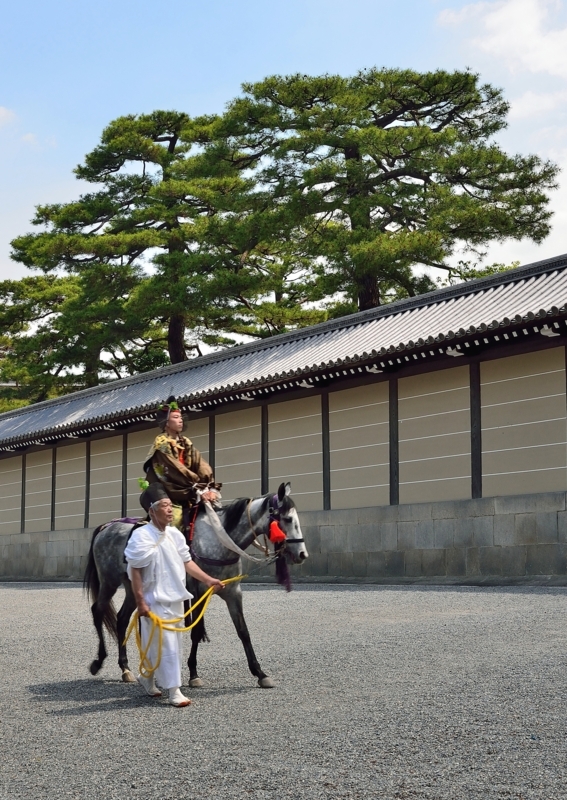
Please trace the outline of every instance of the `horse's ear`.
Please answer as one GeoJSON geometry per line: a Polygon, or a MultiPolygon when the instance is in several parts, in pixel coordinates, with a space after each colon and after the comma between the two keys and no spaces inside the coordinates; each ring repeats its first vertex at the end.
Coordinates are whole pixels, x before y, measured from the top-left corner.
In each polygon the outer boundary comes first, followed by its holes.
{"type": "Polygon", "coordinates": [[[278,500],[280,503],[283,499],[285,495],[285,484],[283,483],[282,482],[278,488],[277,497],[278,495],[278,500]]]}

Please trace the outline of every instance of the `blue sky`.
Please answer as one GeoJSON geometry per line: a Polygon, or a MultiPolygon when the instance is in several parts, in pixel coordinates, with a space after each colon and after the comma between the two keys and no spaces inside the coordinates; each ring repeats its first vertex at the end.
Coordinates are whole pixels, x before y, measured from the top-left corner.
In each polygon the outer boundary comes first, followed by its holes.
{"type": "MultiPolygon", "coordinates": [[[[238,94],[241,82],[258,80],[270,74],[329,73],[350,74],[369,66],[411,67],[417,70],[471,68],[487,81],[503,88],[512,106],[509,128],[500,138],[508,151],[533,152],[556,160],[567,170],[567,3],[560,0],[490,0],[470,3],[457,0],[294,0],[276,3],[257,0],[171,0],[164,4],[142,0],[99,0],[95,5],[69,0],[5,0],[0,31],[0,279],[24,275],[26,270],[9,259],[9,241],[30,230],[35,204],[73,200],[83,189],[71,171],[96,144],[105,125],[118,115],[171,108],[193,114],[221,111],[225,103],[238,94]]],[[[492,246],[489,261],[526,262],[567,252],[567,176],[564,171],[552,202],[556,213],[553,232],[540,247],[525,242],[492,246]]]]}

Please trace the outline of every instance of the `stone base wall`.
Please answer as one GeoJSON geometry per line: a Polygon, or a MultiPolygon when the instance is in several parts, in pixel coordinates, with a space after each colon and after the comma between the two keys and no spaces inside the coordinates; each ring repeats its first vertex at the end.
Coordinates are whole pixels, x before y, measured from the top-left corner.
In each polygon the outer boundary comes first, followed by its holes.
{"type": "Polygon", "coordinates": [[[86,566],[93,528],[6,535],[0,537],[0,580],[82,580],[86,566]]]}
{"type": "MultiPolygon", "coordinates": [[[[310,558],[301,567],[292,569],[294,581],[411,582],[416,581],[472,583],[518,581],[551,577],[555,583],[567,583],[567,525],[566,492],[470,500],[299,513],[310,558]]],[[[73,530],[0,536],[0,580],[82,580],[93,530],[73,530]]],[[[252,567],[251,578],[264,580],[273,577],[273,568],[259,571],[252,567]]]]}

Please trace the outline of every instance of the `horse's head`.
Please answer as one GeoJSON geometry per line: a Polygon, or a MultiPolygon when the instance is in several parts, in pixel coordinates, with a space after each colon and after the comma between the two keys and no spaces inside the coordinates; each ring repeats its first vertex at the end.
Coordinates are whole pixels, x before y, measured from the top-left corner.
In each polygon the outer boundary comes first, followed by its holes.
{"type": "Polygon", "coordinates": [[[277,494],[273,496],[271,511],[271,515],[275,518],[286,537],[284,544],[285,548],[285,555],[294,563],[300,563],[308,557],[308,552],[304,542],[296,506],[291,496],[291,484],[288,482],[279,486],[277,494]]]}

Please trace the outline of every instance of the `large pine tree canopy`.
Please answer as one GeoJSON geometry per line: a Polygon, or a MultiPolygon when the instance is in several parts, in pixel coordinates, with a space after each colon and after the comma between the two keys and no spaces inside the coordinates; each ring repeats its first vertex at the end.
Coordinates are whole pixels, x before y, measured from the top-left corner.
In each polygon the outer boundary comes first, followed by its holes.
{"type": "Polygon", "coordinates": [[[487,244],[508,239],[542,241],[551,229],[548,192],[556,186],[557,166],[534,155],[508,155],[494,138],[506,125],[508,106],[499,91],[469,71],[418,73],[410,70],[372,69],[351,76],[276,76],[243,87],[243,93],[219,115],[193,118],[184,113],[160,111],[117,118],[103,132],[100,143],[74,172],[93,189],[72,203],[38,206],[33,223],[40,230],[14,239],[12,257],[36,272],[32,277],[0,283],[4,309],[0,314],[0,375],[14,387],[4,390],[4,408],[187,359],[205,346],[227,346],[246,337],[264,337],[430,290],[444,280],[464,280],[479,276],[487,244]]]}

